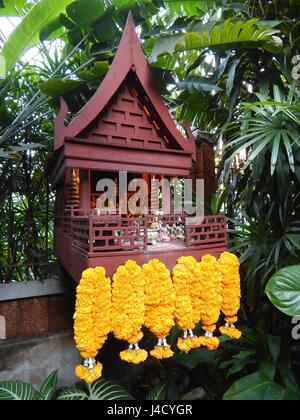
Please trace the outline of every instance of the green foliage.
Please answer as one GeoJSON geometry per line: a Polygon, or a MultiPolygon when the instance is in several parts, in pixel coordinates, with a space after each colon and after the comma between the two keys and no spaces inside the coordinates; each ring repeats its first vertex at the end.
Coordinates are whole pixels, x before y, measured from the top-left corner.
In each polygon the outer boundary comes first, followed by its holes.
{"type": "Polygon", "coordinates": [[[285,337],[268,335],[264,327],[254,330],[244,330],[242,339],[236,346],[240,348],[240,352],[230,360],[226,360],[220,364],[220,368],[227,370],[227,376],[233,378],[238,377],[225,393],[223,399],[228,400],[287,400],[300,399],[300,390],[293,374],[291,365],[285,342],[285,337]]]}
{"type": "Polygon", "coordinates": [[[0,3],[0,16],[9,17],[14,17],[19,16],[24,14],[24,11],[26,11],[28,6],[26,4],[26,0],[2,0],[0,3]]]}
{"type": "Polygon", "coordinates": [[[202,13],[207,12],[210,8],[214,6],[215,2],[211,0],[206,1],[196,0],[187,0],[183,2],[182,1],[172,0],[164,0],[164,4],[172,11],[177,13],[179,16],[182,12],[188,15],[197,15],[202,12],[202,13]]]}
{"type": "Polygon", "coordinates": [[[266,288],[266,292],[271,302],[282,312],[290,316],[299,316],[300,312],[300,265],[296,265],[294,266],[286,267],[280,270],[273,275],[269,281],[266,288]]]}
{"type": "Polygon", "coordinates": [[[68,388],[60,392],[57,399],[60,400],[123,400],[131,400],[133,399],[127,392],[124,388],[117,384],[111,381],[101,379],[89,386],[87,391],[82,390],[77,387],[68,388]]]}
{"type": "Polygon", "coordinates": [[[61,392],[58,397],[57,400],[65,401],[80,400],[88,400],[89,398],[86,392],[74,386],[66,389],[61,392]]]}
{"type": "MultiPolygon", "coordinates": [[[[31,385],[20,381],[9,381],[0,383],[0,400],[81,400],[131,400],[133,399],[124,388],[114,382],[102,379],[87,387],[84,385],[81,387],[75,386],[58,391],[57,389],[58,371],[55,371],[50,374],[41,387],[40,391],[35,390],[31,385]]],[[[163,391],[161,389],[160,394],[161,396],[163,391]]]]}
{"type": "Polygon", "coordinates": [[[57,385],[58,377],[58,371],[53,371],[46,379],[43,384],[40,391],[40,399],[43,400],[52,400],[55,394],[57,385]]]}
{"type": "Polygon", "coordinates": [[[20,381],[9,381],[0,383],[0,400],[52,400],[55,394],[56,390],[58,375],[58,371],[53,371],[45,381],[40,391],[35,390],[31,385],[20,381]]]}
{"type": "Polygon", "coordinates": [[[214,361],[215,357],[215,353],[209,352],[205,349],[197,349],[188,354],[182,352],[176,355],[174,359],[176,362],[190,369],[194,369],[196,367],[200,364],[210,363],[214,361]]]}
{"type": "MultiPolygon", "coordinates": [[[[266,282],[269,276],[288,263],[292,264],[297,262],[299,253],[298,249],[290,238],[290,234],[298,236],[300,231],[300,223],[297,215],[294,210],[298,205],[300,195],[288,190],[282,201],[276,195],[263,200],[263,194],[258,195],[254,195],[255,199],[248,208],[248,215],[245,211],[241,211],[232,219],[233,229],[229,228],[229,233],[232,237],[230,244],[234,251],[238,251],[241,255],[240,259],[243,264],[244,270],[244,278],[247,282],[248,290],[247,298],[250,305],[256,307],[256,304],[263,295],[266,282]],[[269,198],[275,202],[269,202],[269,198]]],[[[286,189],[290,188],[287,184],[286,189]]]]}
{"type": "Polygon", "coordinates": [[[230,130],[237,131],[225,147],[234,150],[228,160],[231,162],[234,157],[242,151],[251,148],[251,152],[244,164],[244,169],[258,159],[265,159],[268,154],[270,157],[270,166],[271,176],[276,170],[281,171],[280,163],[283,159],[283,155],[287,156],[290,169],[295,173],[295,154],[299,147],[300,143],[299,139],[300,123],[299,114],[300,108],[287,101],[282,95],[277,86],[274,86],[274,97],[277,102],[268,102],[262,95],[256,94],[261,101],[253,104],[246,104],[243,109],[245,110],[243,119],[230,125],[230,130]]]}
{"type": "Polygon", "coordinates": [[[210,83],[209,82],[206,78],[202,78],[197,76],[190,76],[185,80],[181,82],[177,83],[177,85],[178,89],[182,90],[186,89],[190,92],[192,93],[195,91],[202,91],[207,92],[218,91],[221,89],[216,85],[214,85],[210,83]]]}
{"type": "Polygon", "coordinates": [[[4,382],[0,383],[0,400],[39,400],[40,396],[38,392],[30,385],[19,381],[13,381],[11,382],[4,382]]]}
{"type": "Polygon", "coordinates": [[[163,37],[155,43],[151,56],[153,61],[161,54],[165,53],[180,52],[189,50],[216,49],[223,51],[236,48],[242,49],[257,48],[262,47],[273,52],[279,51],[282,47],[282,42],[280,38],[274,35],[280,32],[267,26],[258,25],[258,19],[251,19],[246,22],[241,20],[237,21],[227,20],[219,24],[217,22],[209,32],[204,31],[200,33],[192,32],[188,32],[180,36],[176,35],[163,37]]]}
{"type": "Polygon", "coordinates": [[[47,25],[63,12],[65,11],[67,5],[73,2],[73,0],[41,0],[28,12],[22,21],[11,34],[5,43],[1,51],[1,54],[5,59],[7,70],[10,70],[12,67],[21,56],[32,47],[39,43],[39,34],[43,27],[47,25]]]}
{"type": "Polygon", "coordinates": [[[168,383],[166,382],[160,382],[150,390],[150,391],[146,397],[146,400],[155,401],[166,400],[168,389],[168,383]]]}
{"type": "Polygon", "coordinates": [[[269,377],[260,372],[257,372],[250,375],[244,377],[233,384],[224,395],[224,400],[268,400],[276,400],[274,401],[283,400],[299,400],[299,396],[298,396],[291,391],[284,388],[270,380],[269,377]]]}

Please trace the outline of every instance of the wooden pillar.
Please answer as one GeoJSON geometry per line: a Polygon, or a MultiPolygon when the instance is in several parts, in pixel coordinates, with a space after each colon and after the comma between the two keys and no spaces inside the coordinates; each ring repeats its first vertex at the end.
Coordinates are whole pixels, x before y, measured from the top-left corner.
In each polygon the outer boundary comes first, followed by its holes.
{"type": "Polygon", "coordinates": [[[148,187],[148,195],[147,200],[148,200],[147,204],[148,208],[148,214],[151,214],[151,179],[150,174],[145,173],[145,174],[142,175],[142,179],[147,183],[148,187]]]}
{"type": "Polygon", "coordinates": [[[90,199],[90,172],[87,170],[80,170],[80,209],[89,210],[91,206],[90,199]]]}
{"type": "Polygon", "coordinates": [[[205,207],[210,204],[213,195],[216,191],[216,185],[215,162],[215,153],[213,147],[205,143],[200,143],[196,142],[196,161],[193,165],[191,176],[194,182],[194,187],[196,184],[196,179],[204,179],[204,185],[205,189],[204,193],[205,197],[205,207]]]}
{"type": "Polygon", "coordinates": [[[156,176],[154,175],[152,175],[151,182],[151,213],[155,214],[158,210],[159,212],[159,199],[156,188],[156,176]]]}
{"type": "Polygon", "coordinates": [[[171,209],[170,190],[170,184],[165,176],[163,176],[161,177],[162,195],[162,209],[164,214],[169,214],[171,213],[171,209]]]}

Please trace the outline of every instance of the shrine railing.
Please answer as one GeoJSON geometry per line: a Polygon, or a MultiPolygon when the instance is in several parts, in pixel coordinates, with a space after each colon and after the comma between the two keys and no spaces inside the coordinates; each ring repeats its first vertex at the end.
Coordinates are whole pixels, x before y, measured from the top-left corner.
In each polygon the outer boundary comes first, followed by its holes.
{"type": "Polygon", "coordinates": [[[93,253],[103,251],[125,250],[147,249],[147,226],[145,218],[122,218],[116,219],[108,216],[106,217],[90,217],[90,240],[93,245],[93,253]]]}
{"type": "Polygon", "coordinates": [[[91,255],[109,251],[119,251],[142,250],[147,248],[147,222],[145,218],[132,218],[113,216],[96,216],[93,211],[77,210],[73,210],[70,216],[70,220],[65,225],[64,232],[72,237],[72,243],[74,247],[87,254],[91,255]],[[69,226],[71,226],[71,230],[69,235],[69,226]]]}
{"type": "Polygon", "coordinates": [[[72,230],[71,221],[71,210],[65,210],[65,213],[63,219],[63,229],[65,234],[69,234],[70,235],[72,230]]]}
{"type": "Polygon", "coordinates": [[[142,251],[147,249],[148,239],[148,227],[154,222],[159,222],[163,226],[167,225],[171,226],[175,223],[183,223],[185,234],[185,244],[187,248],[199,249],[223,247],[227,247],[227,238],[226,231],[227,225],[225,216],[205,216],[202,223],[194,224],[193,220],[182,215],[167,215],[136,217],[122,217],[118,215],[95,215],[95,210],[74,210],[66,212],[64,219],[63,232],[72,239],[72,245],[83,253],[90,255],[97,255],[102,252],[117,251],[142,251]]]}
{"type": "Polygon", "coordinates": [[[193,247],[193,248],[197,247],[199,249],[207,247],[211,248],[223,246],[227,246],[227,222],[226,217],[222,216],[206,216],[201,224],[192,224],[186,223],[185,229],[186,239],[186,244],[189,248],[193,247]]]}

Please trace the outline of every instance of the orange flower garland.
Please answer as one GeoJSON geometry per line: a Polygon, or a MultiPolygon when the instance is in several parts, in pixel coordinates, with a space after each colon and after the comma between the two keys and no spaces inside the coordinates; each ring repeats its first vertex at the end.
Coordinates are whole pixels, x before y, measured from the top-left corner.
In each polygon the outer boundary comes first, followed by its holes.
{"type": "Polygon", "coordinates": [[[242,333],[234,326],[240,306],[241,293],[238,257],[228,252],[224,252],[217,261],[215,257],[208,255],[203,256],[201,262],[197,262],[194,257],[181,257],[173,270],[173,285],[169,270],[156,258],[141,267],[134,261],[130,260],[118,268],[113,278],[113,289],[103,267],[89,268],[83,272],[81,281],[77,288],[76,310],[74,316],[74,336],[77,347],[84,360],[83,365],[77,366],[76,375],[89,384],[101,377],[102,365],[96,362],[96,357],[105,342],[110,331],[113,331],[117,339],[129,342],[129,348],[119,354],[122,360],[136,364],[144,362],[148,356],[147,351],[139,348],[139,343],[143,336],[142,327],[146,326],[157,338],[157,344],[151,352],[152,356],[158,359],[173,357],[173,352],[167,342],[167,337],[175,321],[179,328],[183,330],[183,336],[178,339],[177,345],[180,350],[186,352],[203,345],[210,350],[216,350],[219,345],[219,339],[213,335],[222,309],[227,324],[220,328],[221,333],[233,339],[239,339],[242,333]],[[200,319],[206,334],[201,337],[195,337],[193,330],[200,319]]]}
{"type": "Polygon", "coordinates": [[[173,327],[174,323],[175,296],[170,273],[166,266],[157,259],[154,259],[143,265],[143,271],[146,283],[145,286],[145,292],[146,296],[145,301],[146,308],[145,325],[157,338],[158,342],[155,348],[151,351],[151,355],[158,359],[168,358],[173,356],[173,352],[167,342],[167,337],[171,328],[173,327]]]}
{"type": "Polygon", "coordinates": [[[173,270],[173,282],[176,295],[175,316],[176,325],[183,331],[183,337],[178,338],[177,346],[181,351],[188,352],[192,349],[200,347],[200,342],[198,338],[194,336],[193,329],[195,328],[195,324],[199,321],[199,315],[195,315],[199,306],[199,302],[197,302],[198,290],[192,292],[194,279],[194,269],[196,265],[196,261],[194,257],[180,257],[176,265],[173,270]],[[195,302],[192,301],[195,297],[195,302]]]}
{"type": "Polygon", "coordinates": [[[222,294],[223,298],[222,311],[225,317],[226,325],[220,328],[221,333],[233,339],[239,339],[242,334],[238,329],[236,329],[234,324],[238,320],[237,316],[240,306],[241,291],[239,269],[240,264],[238,259],[235,255],[225,251],[220,257],[219,261],[219,265],[222,275],[222,294]]]}
{"type": "Polygon", "coordinates": [[[114,334],[117,339],[126,341],[130,344],[128,350],[123,351],[119,354],[121,359],[130,363],[138,364],[145,361],[148,356],[147,351],[139,348],[139,342],[143,337],[142,328],[145,317],[145,279],[141,267],[134,261],[128,260],[125,265],[118,267],[117,271],[113,277],[112,296],[112,329],[114,334]]]}
{"type": "Polygon", "coordinates": [[[201,262],[197,264],[196,268],[200,289],[201,310],[200,311],[202,327],[206,332],[205,336],[200,338],[201,344],[211,350],[216,350],[219,346],[219,339],[213,335],[216,328],[216,324],[219,320],[222,304],[222,279],[216,258],[210,255],[206,255],[202,257],[201,262]]]}
{"type": "Polygon", "coordinates": [[[83,365],[77,366],[75,373],[81,379],[88,383],[92,383],[102,376],[102,365],[96,362],[95,357],[104,344],[111,329],[111,294],[110,279],[106,277],[106,273],[104,267],[97,267],[85,270],[82,275],[82,278],[77,288],[76,308],[74,316],[74,336],[77,347],[84,359],[83,365]]]}

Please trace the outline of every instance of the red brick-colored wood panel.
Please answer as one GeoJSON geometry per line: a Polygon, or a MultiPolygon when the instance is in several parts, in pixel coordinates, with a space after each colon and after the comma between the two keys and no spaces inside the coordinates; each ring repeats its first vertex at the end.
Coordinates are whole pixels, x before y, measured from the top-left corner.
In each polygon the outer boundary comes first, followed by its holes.
{"type": "Polygon", "coordinates": [[[159,150],[166,149],[171,142],[162,132],[159,132],[160,128],[156,122],[151,120],[152,116],[144,104],[144,107],[136,94],[135,96],[126,85],[123,85],[108,107],[80,136],[87,139],[96,140],[104,144],[124,145],[137,147],[142,149],[147,148],[159,150]]]}
{"type": "Polygon", "coordinates": [[[205,202],[208,203],[210,202],[213,195],[216,191],[216,179],[215,152],[213,147],[205,143],[200,144],[196,145],[196,160],[193,165],[191,174],[196,183],[196,179],[203,179],[205,191],[204,192],[205,198],[205,202]]]}
{"type": "Polygon", "coordinates": [[[108,171],[125,171],[135,173],[144,173],[161,174],[173,176],[180,176],[184,177],[189,176],[192,163],[191,156],[185,152],[171,151],[165,152],[145,149],[141,150],[133,148],[121,148],[120,146],[108,145],[102,145],[102,147],[90,140],[78,139],[67,139],[65,147],[66,166],[72,168],[86,169],[108,171]]]}

